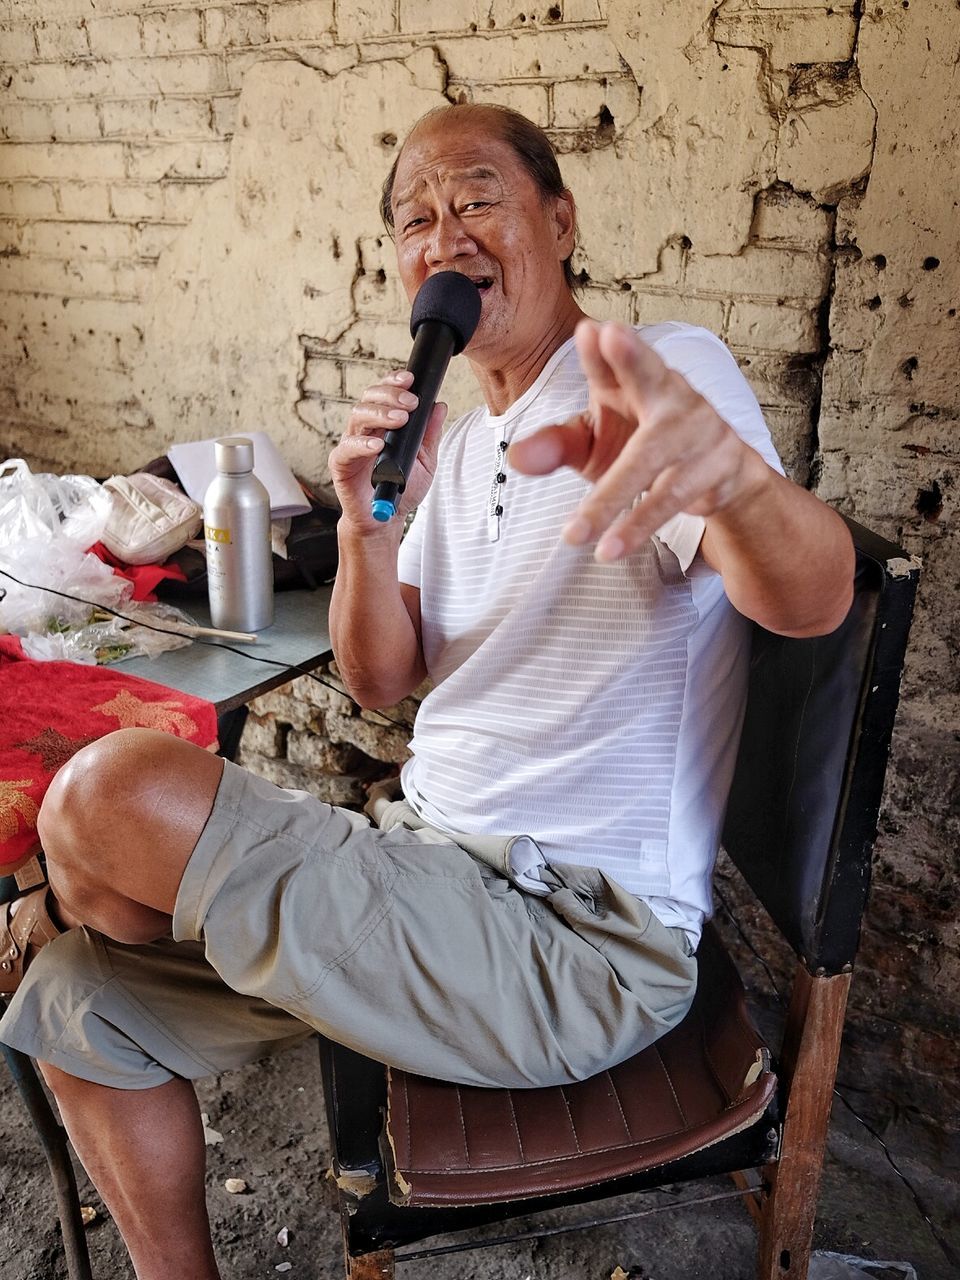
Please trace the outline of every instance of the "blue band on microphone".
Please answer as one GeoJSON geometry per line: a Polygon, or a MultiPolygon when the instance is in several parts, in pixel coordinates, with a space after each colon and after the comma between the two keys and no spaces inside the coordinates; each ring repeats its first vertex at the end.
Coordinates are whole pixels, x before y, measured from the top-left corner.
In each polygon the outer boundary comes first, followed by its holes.
{"type": "Polygon", "coordinates": [[[371,514],[373,518],[379,522],[388,522],[396,513],[396,507],[394,503],[387,499],[381,498],[374,498],[371,504],[371,514]]]}

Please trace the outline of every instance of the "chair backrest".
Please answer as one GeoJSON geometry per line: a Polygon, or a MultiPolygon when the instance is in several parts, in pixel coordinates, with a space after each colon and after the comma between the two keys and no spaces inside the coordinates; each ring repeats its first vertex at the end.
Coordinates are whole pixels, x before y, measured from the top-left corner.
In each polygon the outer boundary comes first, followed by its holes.
{"type": "Polygon", "coordinates": [[[855,600],[847,619],[832,635],[810,639],[789,639],[755,628],[744,728],[724,826],[722,845],[810,972],[839,973],[853,963],[869,885],[871,858],[910,622],[919,576],[919,561],[849,520],[857,550],[855,600]]]}

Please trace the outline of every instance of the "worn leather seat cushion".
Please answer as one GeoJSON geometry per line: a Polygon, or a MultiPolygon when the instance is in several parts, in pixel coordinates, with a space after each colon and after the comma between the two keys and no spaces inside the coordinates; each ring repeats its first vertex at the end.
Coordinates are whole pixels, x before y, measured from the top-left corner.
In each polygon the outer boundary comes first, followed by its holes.
{"type": "Polygon", "coordinates": [[[696,999],[684,1021],[650,1048],[610,1070],[574,1085],[527,1090],[498,1090],[458,1086],[393,1070],[389,1071],[385,1153],[393,1203],[423,1206],[491,1203],[554,1194],[633,1174],[696,1152],[751,1125],[764,1114],[777,1088],[767,1049],[749,1017],[739,976],[712,930],[707,929],[699,951],[700,975],[696,999]]]}

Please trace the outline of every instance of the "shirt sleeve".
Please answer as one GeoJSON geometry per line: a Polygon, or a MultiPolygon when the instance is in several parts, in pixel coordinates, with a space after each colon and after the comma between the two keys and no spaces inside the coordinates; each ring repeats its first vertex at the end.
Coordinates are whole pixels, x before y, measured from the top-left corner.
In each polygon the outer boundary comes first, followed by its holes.
{"type": "Polygon", "coordinates": [[[416,511],[410,525],[404,535],[398,553],[398,578],[401,583],[419,588],[422,584],[422,556],[424,533],[427,520],[428,496],[416,511]]]}
{"type": "MultiPolygon", "coordinates": [[[[744,441],[758,452],[773,469],[783,475],[783,469],[756,397],[730,351],[720,339],[706,329],[679,323],[663,323],[640,330],[640,335],[660,356],[667,366],[681,374],[694,389],[707,400],[744,441]]],[[[684,572],[691,566],[706,527],[704,518],[680,513],[658,529],[656,535],[677,557],[684,572]]]]}

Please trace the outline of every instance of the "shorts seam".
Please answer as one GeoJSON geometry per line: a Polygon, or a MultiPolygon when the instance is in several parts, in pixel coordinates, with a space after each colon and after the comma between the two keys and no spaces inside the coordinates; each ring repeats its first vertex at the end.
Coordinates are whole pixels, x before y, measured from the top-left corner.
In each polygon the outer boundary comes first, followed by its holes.
{"type": "MultiPolygon", "coordinates": [[[[341,967],[355,955],[382,923],[393,908],[393,900],[389,895],[392,885],[401,877],[413,879],[428,879],[453,884],[472,883],[483,889],[483,883],[476,875],[454,876],[430,876],[429,873],[406,871],[399,866],[393,855],[394,849],[384,848],[384,862],[388,862],[391,869],[389,876],[381,872],[386,896],[381,908],[353,942],[325,964],[316,982],[309,987],[292,991],[293,999],[306,1000],[317,994],[332,971],[341,967]]],[[[421,848],[422,844],[417,841],[411,841],[397,847],[402,848],[421,848]]],[[[473,856],[463,851],[468,858],[473,856]]],[[[454,842],[453,847],[460,849],[454,842]]]]}
{"type": "Polygon", "coordinates": [[[114,1088],[129,1090],[137,1090],[156,1087],[176,1077],[176,1073],[152,1059],[151,1060],[158,1074],[164,1075],[162,1080],[146,1080],[133,1083],[131,1077],[124,1077],[125,1083],[118,1083],[119,1077],[93,1067],[89,1058],[60,1045],[37,1039],[32,1043],[31,1048],[20,1050],[36,1060],[57,1067],[62,1063],[75,1064],[83,1070],[65,1072],[74,1075],[81,1079],[114,1088]]]}
{"type": "Polygon", "coordinates": [[[420,878],[432,881],[449,882],[454,884],[477,883],[482,887],[484,883],[481,871],[482,867],[490,867],[498,879],[502,879],[512,884],[509,878],[452,840],[441,844],[427,846],[421,841],[411,840],[402,843],[398,842],[384,848],[384,853],[394,867],[398,877],[409,878],[420,878]],[[395,851],[410,849],[422,849],[426,847],[453,848],[464,855],[470,861],[470,869],[461,875],[445,874],[435,874],[422,870],[412,871],[399,864],[394,856],[395,851]]]}
{"type": "Polygon", "coordinates": [[[357,937],[335,957],[331,958],[323,967],[317,981],[309,987],[295,991],[294,995],[296,999],[306,1000],[315,995],[333,970],[340,967],[356,953],[385,919],[393,905],[391,889],[399,874],[395,861],[391,857],[388,862],[392,873],[388,875],[381,872],[381,878],[383,885],[384,899],[380,908],[357,937]]]}
{"type": "Polygon", "coordinates": [[[293,992],[294,998],[305,1000],[315,995],[333,970],[340,967],[357,952],[386,917],[392,906],[392,900],[387,897],[376,915],[356,939],[337,956],[328,961],[323,967],[317,980],[312,986],[293,992]]]}
{"type": "MultiPolygon", "coordinates": [[[[232,816],[232,820],[227,836],[231,836],[238,826],[242,825],[250,831],[274,841],[288,841],[303,852],[314,852],[318,846],[317,836],[308,840],[291,831],[278,828],[272,825],[262,825],[238,809],[232,816]]],[[[325,853],[325,857],[337,862],[350,864],[352,860],[345,858],[336,851],[332,850],[325,853]]],[[[371,826],[368,830],[377,830],[371,826]]],[[[344,844],[352,837],[348,837],[344,844]]]]}
{"type": "MultiPolygon", "coordinates": [[[[221,1069],[196,1052],[196,1048],[183,1041],[164,1024],[154,1017],[150,1012],[127,988],[111,962],[112,975],[90,992],[71,1012],[51,1048],[78,1061],[86,1061],[60,1043],[78,1018],[87,1008],[94,997],[99,995],[112,985],[119,989],[123,999],[149,1025],[183,1053],[186,1057],[211,1074],[215,1074],[221,1069]]],[[[161,1069],[173,1075],[171,1069],[158,1062],[161,1069]]],[[[145,1057],[150,1057],[145,1048],[137,1045],[145,1057]]],[[[97,1016],[107,1021],[102,1012],[95,1012],[97,1016]]],[[[103,951],[109,959],[109,953],[104,946],[103,951]]],[[[128,1032],[123,1033],[134,1043],[128,1032]]]]}
{"type": "MultiPolygon", "coordinates": [[[[234,832],[241,825],[250,832],[277,842],[288,841],[302,852],[316,852],[319,843],[317,838],[307,839],[289,830],[279,829],[274,825],[264,825],[237,807],[231,813],[228,827],[221,842],[221,849],[226,846],[234,832]]],[[[397,866],[391,855],[393,849],[422,849],[425,842],[411,839],[401,843],[396,841],[392,846],[383,845],[384,853],[390,860],[397,874],[406,875],[418,875],[431,879],[469,881],[474,879],[473,875],[452,876],[448,875],[432,876],[427,872],[408,872],[397,866]]],[[[345,856],[335,850],[325,850],[324,857],[334,865],[350,867],[356,866],[356,860],[345,856]]],[[[475,861],[474,856],[451,838],[435,847],[450,847],[456,849],[475,861]]],[[[390,834],[370,823],[368,827],[351,833],[344,845],[356,834],[375,832],[385,836],[390,834]]],[[[213,869],[212,865],[204,882],[204,888],[213,869]]]]}
{"type": "MultiPolygon", "coordinates": [[[[308,840],[292,832],[277,829],[272,826],[263,826],[239,811],[232,815],[231,825],[225,835],[224,846],[236,828],[242,825],[251,832],[278,842],[288,841],[303,852],[315,853],[321,845],[316,837],[308,840]]],[[[397,866],[391,851],[398,849],[423,849],[423,841],[409,840],[382,846],[385,858],[389,859],[398,875],[417,875],[425,878],[458,881],[469,881],[473,879],[472,875],[455,876],[449,875],[431,876],[429,872],[408,872],[397,866]]],[[[344,855],[335,850],[323,850],[323,857],[332,864],[349,868],[357,867],[356,859],[344,855]]],[[[347,844],[354,834],[375,834],[390,835],[371,824],[367,829],[352,833],[343,844],[347,844]]],[[[457,849],[468,857],[474,856],[453,841],[435,846],[441,848],[449,847],[457,849]]]]}
{"type": "MultiPolygon", "coordinates": [[[[89,1057],[59,1043],[64,1032],[61,1032],[60,1036],[53,1042],[39,1039],[35,1041],[36,1051],[32,1047],[28,1054],[38,1061],[50,1061],[55,1057],[82,1065],[89,1070],[90,1066],[89,1057]]],[[[172,1076],[173,1072],[157,1063],[161,1070],[172,1076]]]]}

